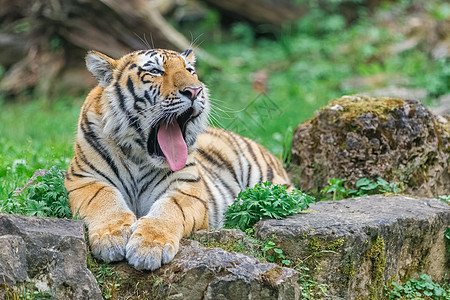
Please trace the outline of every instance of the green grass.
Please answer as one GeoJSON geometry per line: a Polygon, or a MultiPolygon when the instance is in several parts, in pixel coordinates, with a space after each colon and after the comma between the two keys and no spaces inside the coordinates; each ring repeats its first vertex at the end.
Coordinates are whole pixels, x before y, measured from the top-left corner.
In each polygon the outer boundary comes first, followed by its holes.
{"type": "Polygon", "coordinates": [[[11,192],[25,184],[28,178],[32,176],[35,170],[40,168],[48,169],[52,166],[56,166],[61,169],[66,169],[73,154],[73,143],[78,115],[81,103],[80,99],[65,99],[54,103],[42,100],[38,100],[26,104],[0,103],[0,199],[7,199],[11,192]]]}

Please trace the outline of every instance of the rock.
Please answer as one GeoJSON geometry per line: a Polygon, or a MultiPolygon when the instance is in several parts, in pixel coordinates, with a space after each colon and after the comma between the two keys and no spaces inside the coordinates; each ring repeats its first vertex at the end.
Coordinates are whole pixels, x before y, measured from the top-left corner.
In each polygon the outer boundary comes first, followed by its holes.
{"type": "Polygon", "coordinates": [[[10,289],[13,284],[20,289],[21,285],[50,294],[53,299],[103,299],[93,274],[86,268],[86,261],[87,255],[84,234],[84,225],[82,221],[62,219],[29,217],[0,214],[0,278],[5,278],[5,282],[10,289]]]}
{"type": "Polygon", "coordinates": [[[407,193],[416,195],[429,196],[448,194],[450,190],[450,175],[449,171],[450,157],[449,132],[419,101],[394,98],[371,98],[359,96],[345,96],[339,99],[332,100],[328,105],[317,112],[315,117],[301,124],[295,129],[292,145],[292,166],[290,172],[293,182],[303,190],[309,192],[317,192],[324,188],[331,178],[347,179],[348,188],[352,188],[358,179],[363,178],[375,179],[379,177],[391,182],[404,183],[407,193]]]}
{"type": "Polygon", "coordinates": [[[434,281],[440,281],[443,275],[450,272],[450,266],[446,248],[445,231],[450,225],[450,206],[437,200],[413,198],[400,196],[390,197],[377,195],[336,201],[323,201],[309,206],[312,212],[302,213],[283,220],[263,220],[255,225],[255,232],[261,238],[271,238],[291,261],[302,260],[312,271],[313,280],[329,285],[328,293],[334,299],[381,299],[383,284],[395,281],[406,281],[418,274],[427,273],[434,281]]]}
{"type": "Polygon", "coordinates": [[[23,282],[28,280],[28,276],[26,270],[26,255],[25,257],[26,248],[25,244],[22,238],[18,236],[10,235],[0,236],[0,273],[1,283],[10,285],[14,285],[18,282],[23,282]]]}
{"type": "MultiPolygon", "coordinates": [[[[171,263],[154,272],[146,272],[138,271],[125,263],[121,263],[114,266],[114,270],[119,273],[120,277],[125,278],[136,286],[140,285],[141,290],[153,290],[153,295],[145,295],[154,299],[187,299],[191,300],[202,299],[299,299],[298,275],[296,271],[270,263],[261,263],[256,258],[239,253],[231,253],[219,248],[204,248],[198,241],[182,239],[180,250],[171,263]],[[155,286],[155,282],[159,282],[159,286],[155,286]],[[150,283],[149,287],[145,286],[150,283]]],[[[117,299],[127,299],[132,291],[124,289],[117,294],[117,299]]]]}
{"type": "Polygon", "coordinates": [[[246,234],[238,229],[222,229],[220,230],[202,230],[198,231],[193,234],[192,239],[198,241],[204,245],[206,244],[212,247],[216,246],[226,250],[233,247],[239,243],[244,247],[250,251],[253,250],[253,244],[249,242],[246,234]]]}

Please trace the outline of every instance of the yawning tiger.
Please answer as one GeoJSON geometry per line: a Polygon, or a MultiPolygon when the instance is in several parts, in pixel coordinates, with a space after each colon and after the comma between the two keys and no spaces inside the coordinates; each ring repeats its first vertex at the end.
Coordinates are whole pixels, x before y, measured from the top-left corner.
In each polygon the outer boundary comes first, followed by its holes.
{"type": "Polygon", "coordinates": [[[221,226],[224,212],[241,190],[263,181],[290,186],[290,181],[280,162],[259,144],[232,132],[206,126],[210,109],[207,87],[197,78],[194,66],[195,58],[191,49],[181,53],[160,49],[131,52],[118,60],[94,51],[89,52],[86,58],[87,69],[98,79],[98,86],[91,91],[81,109],[74,149],[75,153],[66,176],[65,185],[68,191],[71,210],[83,217],[88,226],[90,245],[93,253],[107,261],[118,261],[125,258],[137,269],[153,270],[172,260],[178,250],[180,238],[200,229],[221,226]]]}

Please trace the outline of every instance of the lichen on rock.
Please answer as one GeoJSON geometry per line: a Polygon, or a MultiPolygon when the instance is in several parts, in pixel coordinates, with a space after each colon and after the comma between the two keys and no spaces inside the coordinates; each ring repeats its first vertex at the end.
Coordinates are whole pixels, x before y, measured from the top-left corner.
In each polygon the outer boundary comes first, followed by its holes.
{"type": "Polygon", "coordinates": [[[324,188],[331,178],[346,178],[349,189],[361,178],[375,179],[379,177],[391,182],[404,183],[406,188],[406,193],[423,196],[434,196],[447,193],[450,189],[450,145],[447,131],[443,123],[437,121],[436,117],[418,101],[384,97],[374,98],[359,96],[345,96],[334,100],[317,112],[315,117],[301,124],[295,129],[292,145],[292,166],[290,172],[294,182],[304,191],[317,192],[324,188]]]}

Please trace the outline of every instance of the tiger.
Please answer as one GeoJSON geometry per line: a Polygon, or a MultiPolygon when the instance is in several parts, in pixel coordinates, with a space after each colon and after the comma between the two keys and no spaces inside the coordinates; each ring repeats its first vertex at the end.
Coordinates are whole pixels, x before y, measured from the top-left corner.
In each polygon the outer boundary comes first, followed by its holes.
{"type": "Polygon", "coordinates": [[[67,190],[71,211],[82,218],[87,226],[91,253],[107,262],[125,260],[138,270],[154,270],[171,261],[179,250],[180,240],[200,229],[219,228],[223,225],[225,212],[241,190],[266,180],[291,188],[291,182],[280,160],[259,144],[250,139],[226,130],[207,126],[211,107],[208,88],[199,80],[195,67],[195,55],[192,49],[181,52],[162,49],[150,49],[131,52],[116,60],[98,51],[89,51],[86,56],[86,67],[99,84],[89,92],[81,108],[74,145],[74,155],[65,176],[65,186],[67,190]]]}

